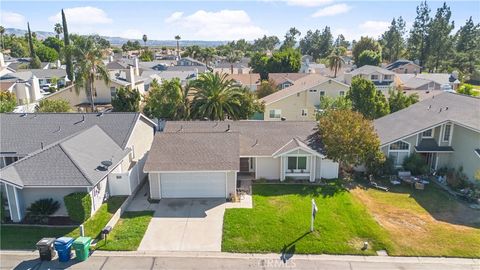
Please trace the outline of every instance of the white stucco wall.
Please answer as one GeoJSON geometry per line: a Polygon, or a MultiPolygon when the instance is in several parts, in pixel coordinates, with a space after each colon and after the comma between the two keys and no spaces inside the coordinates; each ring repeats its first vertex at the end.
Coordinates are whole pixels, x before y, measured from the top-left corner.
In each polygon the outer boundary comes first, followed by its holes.
{"type": "Polygon", "coordinates": [[[229,171],[228,173],[227,171],[227,197],[230,197],[230,194],[235,194],[236,190],[236,176],[237,172],[233,171],[229,171]]]}
{"type": "Polygon", "coordinates": [[[43,199],[51,198],[59,202],[60,206],[59,210],[52,215],[55,216],[68,216],[68,214],[64,202],[64,198],[65,196],[75,192],[87,192],[86,188],[24,188],[21,192],[23,196],[25,210],[34,202],[38,200],[43,199]]]}
{"type": "Polygon", "coordinates": [[[150,191],[150,198],[153,199],[160,199],[161,190],[160,189],[160,173],[149,173],[148,175],[150,191]]]}
{"type": "Polygon", "coordinates": [[[92,208],[91,215],[92,215],[99,209],[105,198],[105,195],[107,187],[107,178],[109,177],[106,177],[103,179],[93,188],[89,191],[92,201],[92,208]]]}
{"type": "Polygon", "coordinates": [[[256,179],[264,178],[269,179],[280,179],[280,162],[281,164],[280,158],[264,157],[257,157],[256,160],[256,179]]]}

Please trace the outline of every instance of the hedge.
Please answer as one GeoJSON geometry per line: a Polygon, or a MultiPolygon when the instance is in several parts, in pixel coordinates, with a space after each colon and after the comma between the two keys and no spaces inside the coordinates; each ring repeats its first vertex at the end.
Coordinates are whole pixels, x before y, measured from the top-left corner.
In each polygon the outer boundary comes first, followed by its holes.
{"type": "Polygon", "coordinates": [[[69,217],[75,222],[82,223],[86,220],[91,216],[91,196],[86,192],[76,192],[68,195],[64,197],[64,201],[69,217]]]}

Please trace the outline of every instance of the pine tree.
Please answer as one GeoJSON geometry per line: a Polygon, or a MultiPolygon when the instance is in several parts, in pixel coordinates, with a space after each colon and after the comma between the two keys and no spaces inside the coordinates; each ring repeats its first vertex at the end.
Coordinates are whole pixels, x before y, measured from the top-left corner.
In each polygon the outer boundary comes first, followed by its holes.
{"type": "Polygon", "coordinates": [[[438,8],[436,14],[434,18],[431,22],[429,27],[428,36],[428,44],[430,51],[429,55],[427,59],[427,66],[430,71],[436,71],[434,72],[442,71],[447,69],[446,62],[450,57],[453,53],[453,45],[452,47],[453,39],[450,34],[454,27],[454,23],[450,21],[451,17],[451,12],[450,8],[444,3],[442,7],[438,8]]]}
{"type": "Polygon", "coordinates": [[[413,24],[408,41],[407,51],[411,59],[419,61],[419,65],[423,68],[427,58],[429,50],[427,42],[428,32],[429,26],[431,21],[429,13],[431,13],[426,1],[420,4],[416,9],[417,15],[413,24]]]}
{"type": "Polygon", "coordinates": [[[73,65],[71,55],[70,48],[70,41],[69,36],[66,19],[63,9],[61,10],[62,18],[62,22],[64,37],[64,44],[66,49],[65,56],[66,70],[67,76],[70,81],[73,81],[74,77],[73,65]]]}
{"type": "Polygon", "coordinates": [[[382,47],[382,55],[383,59],[393,62],[400,58],[402,54],[405,47],[404,34],[405,36],[405,22],[401,16],[397,19],[393,18],[393,19],[389,28],[382,36],[380,40],[382,47]]]}
{"type": "Polygon", "coordinates": [[[480,64],[480,24],[475,25],[471,16],[466,22],[464,26],[462,26],[456,34],[456,41],[455,45],[456,53],[456,60],[454,65],[461,70],[463,74],[469,77],[475,72],[475,66],[480,64]]]}

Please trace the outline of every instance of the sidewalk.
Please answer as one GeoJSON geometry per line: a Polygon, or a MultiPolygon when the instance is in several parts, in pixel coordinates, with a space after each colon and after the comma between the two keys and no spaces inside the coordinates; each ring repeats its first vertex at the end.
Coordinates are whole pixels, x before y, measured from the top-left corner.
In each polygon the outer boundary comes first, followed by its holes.
{"type": "Polygon", "coordinates": [[[289,255],[285,262],[281,260],[279,254],[252,254],[209,252],[104,252],[100,251],[94,252],[88,261],[80,263],[73,259],[68,263],[60,263],[56,260],[49,262],[39,262],[37,252],[1,251],[0,256],[0,269],[88,269],[95,270],[118,269],[227,269],[318,269],[361,270],[380,269],[384,270],[393,269],[424,269],[447,270],[480,270],[480,259],[439,258],[425,257],[399,257],[365,256],[309,255],[289,255]]]}

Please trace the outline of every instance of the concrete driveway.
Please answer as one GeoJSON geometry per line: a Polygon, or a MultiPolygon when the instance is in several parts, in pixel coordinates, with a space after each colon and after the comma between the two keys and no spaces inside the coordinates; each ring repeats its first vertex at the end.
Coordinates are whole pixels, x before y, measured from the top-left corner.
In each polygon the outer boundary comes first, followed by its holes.
{"type": "Polygon", "coordinates": [[[223,226],[223,218],[225,210],[225,199],[162,199],[159,204],[155,207],[155,213],[142,240],[138,250],[143,251],[221,251],[221,245],[223,226]]]}

